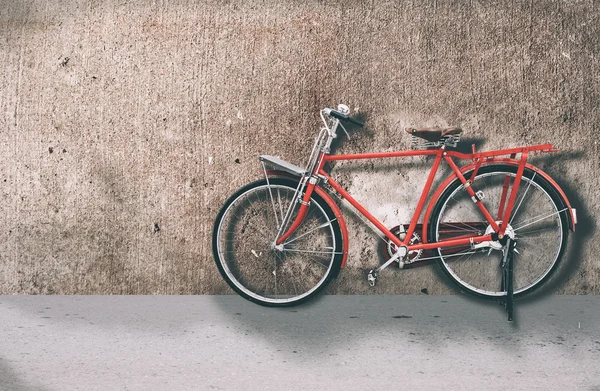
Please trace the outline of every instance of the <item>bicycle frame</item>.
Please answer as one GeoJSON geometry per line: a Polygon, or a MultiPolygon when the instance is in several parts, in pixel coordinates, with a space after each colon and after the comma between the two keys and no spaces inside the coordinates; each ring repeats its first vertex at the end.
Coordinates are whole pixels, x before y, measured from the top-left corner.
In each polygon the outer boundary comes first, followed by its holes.
{"type": "MultiPolygon", "coordinates": [[[[420,250],[427,250],[467,245],[472,246],[481,242],[503,240],[507,225],[502,223],[498,224],[497,220],[503,222],[509,221],[516,199],[522,177],[526,167],[533,167],[527,164],[527,159],[530,152],[537,153],[549,153],[558,151],[549,144],[541,144],[532,146],[485,152],[475,152],[468,154],[447,150],[443,147],[433,150],[417,150],[344,155],[330,155],[324,151],[320,152],[314,169],[306,178],[306,186],[299,212],[288,230],[276,240],[276,245],[282,244],[301,224],[307,212],[311,196],[319,181],[323,180],[328,184],[366,218],[392,242],[399,248],[404,247],[407,251],[420,250]],[[325,163],[329,161],[393,158],[415,156],[435,156],[434,161],[408,229],[404,241],[397,237],[336,182],[324,169],[325,163]],[[493,229],[493,233],[476,236],[468,236],[428,243],[425,234],[422,243],[414,244],[409,244],[423,210],[427,202],[427,197],[431,190],[433,181],[443,160],[448,164],[456,177],[460,180],[489,225],[493,229]],[[482,165],[496,160],[499,156],[510,156],[510,161],[519,163],[512,189],[509,195],[510,176],[506,178],[503,189],[499,209],[493,216],[481,201],[481,196],[472,189],[469,181],[464,177],[463,172],[454,162],[452,158],[473,160],[473,171],[471,178],[475,176],[482,165]],[[515,160],[517,154],[521,157],[515,160]]],[[[431,201],[435,202],[435,195],[431,201]]]]}

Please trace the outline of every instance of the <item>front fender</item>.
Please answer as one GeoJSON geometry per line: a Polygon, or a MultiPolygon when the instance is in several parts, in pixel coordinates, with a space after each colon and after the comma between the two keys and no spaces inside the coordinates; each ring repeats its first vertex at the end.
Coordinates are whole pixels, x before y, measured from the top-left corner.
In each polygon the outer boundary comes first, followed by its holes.
{"type": "MultiPolygon", "coordinates": [[[[573,209],[563,190],[560,187],[549,175],[537,167],[526,162],[526,168],[536,172],[549,182],[557,193],[562,199],[569,212],[567,215],[568,224],[570,229],[574,232],[577,221],[575,209],[573,209]]],[[[431,198],[423,220],[422,237],[424,242],[427,242],[428,223],[433,209],[439,198],[443,192],[458,176],[453,172],[438,188],[431,198]]],[[[482,167],[487,165],[502,164],[517,166],[521,163],[517,160],[508,158],[495,158],[487,160],[482,163],[482,167]]],[[[476,167],[476,163],[471,163],[460,168],[460,171],[463,175],[476,167]]]]}
{"type": "MultiPolygon", "coordinates": [[[[341,268],[345,268],[348,256],[348,248],[349,244],[347,227],[341,211],[339,207],[327,192],[319,186],[315,186],[314,190],[327,204],[332,210],[340,226],[342,235],[343,253],[341,268]]],[[[301,177],[282,170],[267,170],[266,172],[269,177],[273,176],[276,177],[285,177],[300,181],[301,177]]],[[[337,275],[333,276],[337,278],[337,275]]]]}

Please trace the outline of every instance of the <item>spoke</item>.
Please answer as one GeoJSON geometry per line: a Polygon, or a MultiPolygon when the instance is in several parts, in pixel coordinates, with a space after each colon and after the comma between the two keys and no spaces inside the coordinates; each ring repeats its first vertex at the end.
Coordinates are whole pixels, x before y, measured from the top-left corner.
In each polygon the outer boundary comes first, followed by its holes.
{"type": "Polygon", "coordinates": [[[551,229],[555,228],[559,229],[557,225],[551,227],[543,228],[536,230],[528,231],[524,232],[520,232],[518,236],[519,238],[523,238],[524,240],[538,238],[551,237],[558,236],[557,232],[551,232],[544,234],[542,234],[543,231],[547,231],[551,229]]]}
{"type": "Polygon", "coordinates": [[[314,228],[309,231],[304,233],[301,235],[296,237],[291,240],[284,243],[284,245],[289,244],[308,234],[315,231],[316,230],[326,227],[332,223],[333,221],[337,220],[337,218],[333,218],[335,219],[330,220],[323,224],[314,228]]]}
{"type": "MultiPolygon", "coordinates": [[[[460,208],[457,210],[452,209],[451,204],[446,204],[445,210],[447,213],[445,217],[448,220],[454,220],[456,224],[460,223],[476,231],[480,231],[479,230],[465,223],[459,221],[465,218],[464,213],[465,211],[460,208]],[[459,217],[455,217],[451,216],[458,212],[464,215],[459,217]]],[[[458,192],[449,199],[454,201],[454,205],[458,205],[460,206],[464,204],[462,204],[454,198],[458,194],[467,197],[469,200],[468,194],[464,192],[458,192]]],[[[441,222],[440,224],[452,225],[452,223],[446,222],[441,222]]],[[[467,210],[472,214],[476,209],[467,210]]],[[[477,217],[474,217],[473,220],[477,220],[477,217]]],[[[455,226],[455,228],[460,228],[462,227],[455,226]]]]}
{"type": "Polygon", "coordinates": [[[559,235],[555,235],[547,234],[545,235],[541,234],[539,235],[528,235],[522,236],[524,235],[519,235],[518,234],[517,239],[524,240],[532,239],[547,238],[551,238],[559,235]]]}
{"type": "Polygon", "coordinates": [[[281,199],[280,189],[278,186],[277,190],[278,198],[279,209],[280,209],[282,224],[283,222],[284,216],[283,207],[281,199]]]}
{"type": "MultiPolygon", "coordinates": [[[[261,204],[259,204],[263,206],[260,209],[262,215],[264,219],[267,230],[267,231],[271,231],[271,225],[269,209],[266,203],[268,203],[269,198],[266,194],[265,197],[266,199],[263,201],[261,197],[261,193],[257,192],[256,196],[258,200],[261,204]]],[[[276,213],[275,214],[275,218],[276,224],[273,230],[273,231],[277,231],[279,223],[278,224],[276,213]]],[[[271,235],[268,236],[271,237],[271,235]]]]}
{"type": "MultiPolygon", "coordinates": [[[[286,226],[289,224],[291,218],[296,207],[299,203],[297,201],[301,194],[299,194],[299,189],[297,188],[294,193],[291,199],[288,207],[283,219],[282,223],[280,227],[277,231],[276,236],[277,237],[284,234],[286,226]]],[[[290,194],[289,193],[289,189],[286,189],[286,193],[290,194]]]]}
{"type": "Polygon", "coordinates": [[[310,259],[311,261],[312,262],[320,266],[325,269],[328,269],[328,266],[322,263],[315,259],[310,259]]]}
{"type": "Polygon", "coordinates": [[[292,278],[291,276],[292,284],[293,284],[296,295],[296,296],[300,295],[298,293],[298,287],[296,282],[296,278],[294,276],[292,272],[292,278]]]}
{"type": "MultiPolygon", "coordinates": [[[[310,217],[314,214],[316,209],[318,208],[314,208],[308,207],[310,208],[308,212],[304,217],[301,223],[301,225],[297,227],[293,234],[292,235],[297,233],[299,228],[302,226],[306,225],[309,220],[310,222],[310,217]]],[[[285,243],[290,243],[302,236],[304,236],[304,234],[300,236],[293,239],[285,243]]],[[[296,215],[291,217],[290,221],[294,221],[298,215],[296,214],[296,215]]],[[[291,227],[287,227],[287,229],[283,230],[282,231],[282,235],[283,234],[288,231],[291,227]]],[[[311,232],[306,232],[309,233],[311,232]]]]}
{"type": "MultiPolygon", "coordinates": [[[[292,267],[288,267],[291,281],[297,296],[299,295],[298,291],[299,292],[295,276],[293,272],[293,268],[292,267]]],[[[275,256],[278,260],[279,258],[280,263],[284,263],[283,254],[278,252],[275,252],[275,256]]]]}
{"type": "MultiPolygon", "coordinates": [[[[545,195],[545,193],[541,191],[539,191],[535,197],[536,198],[531,199],[528,201],[528,205],[537,205],[539,199],[545,195]]],[[[520,221],[515,221],[513,225],[517,225],[521,223],[520,221]]],[[[516,217],[516,214],[513,218],[513,221],[516,217]]]]}
{"type": "MultiPolygon", "coordinates": [[[[446,222],[441,223],[441,224],[456,228],[460,230],[466,231],[470,231],[463,227],[446,222]]],[[[479,232],[480,230],[470,225],[461,222],[460,224],[462,224],[465,226],[470,228],[474,231],[475,231],[479,232]]],[[[485,224],[485,222],[481,222],[484,224],[485,224]]]]}
{"type": "MultiPolygon", "coordinates": [[[[268,226],[270,226],[269,222],[269,218],[268,207],[267,209],[265,204],[264,206],[265,201],[263,201],[261,197],[259,192],[256,192],[255,195],[256,199],[259,203],[258,212],[255,208],[255,204],[251,201],[250,196],[247,198],[249,203],[250,203],[252,209],[256,215],[257,216],[261,216],[264,220],[268,232],[270,230],[268,226]]],[[[267,235],[265,236],[269,237],[272,235],[267,235]]],[[[260,232],[264,234],[264,231],[260,232]]]]}
{"type": "Polygon", "coordinates": [[[526,196],[531,185],[532,184],[536,174],[538,173],[536,171],[531,179],[528,179],[528,185],[525,191],[522,196],[520,201],[518,204],[516,209],[515,209],[513,214],[509,221],[509,224],[511,224],[513,220],[516,216],[519,209],[526,196]]]}
{"type": "Polygon", "coordinates": [[[556,228],[558,228],[558,225],[554,225],[554,226],[547,227],[538,229],[536,230],[521,232],[520,234],[521,236],[525,236],[532,233],[535,233],[551,229],[556,228]]]}
{"type": "Polygon", "coordinates": [[[290,190],[287,188],[285,188],[285,193],[284,198],[280,200],[279,205],[280,203],[280,209],[282,212],[282,219],[281,224],[277,230],[276,236],[285,232],[285,228],[289,223],[289,217],[287,214],[290,208],[294,204],[292,199],[294,198],[290,199],[290,190]],[[286,205],[284,209],[284,201],[286,205]]]}
{"type": "MultiPolygon", "coordinates": [[[[275,264],[277,265],[278,260],[280,264],[283,264],[284,262],[283,257],[281,257],[284,255],[278,252],[276,252],[274,253],[275,257],[275,264]]],[[[275,283],[277,283],[277,277],[278,271],[277,273],[277,268],[276,266],[274,275],[275,277],[275,283]]],[[[298,288],[294,287],[296,291],[296,296],[297,294],[297,289],[298,288]]]]}
{"type": "MultiPolygon", "coordinates": [[[[459,256],[463,256],[469,254],[474,254],[478,252],[477,250],[476,250],[466,253],[461,252],[456,254],[452,254],[441,256],[444,258],[449,258],[459,256]]],[[[420,258],[416,261],[417,263],[421,261],[428,260],[438,259],[440,258],[439,254],[438,256],[429,257],[425,258],[420,258]]],[[[478,251],[480,252],[482,252],[482,251],[478,251]]]]}
{"type": "MultiPolygon", "coordinates": [[[[454,256],[460,256],[460,258],[452,261],[460,261],[464,256],[469,255],[471,255],[467,259],[467,260],[477,251],[470,251],[472,249],[468,249],[463,251],[469,251],[469,252],[460,252],[456,254],[451,255],[454,256]]],[[[444,256],[440,255],[440,257],[444,258],[444,256]]],[[[446,257],[448,257],[447,255],[446,257]]]]}
{"type": "MultiPolygon", "coordinates": [[[[255,230],[261,234],[265,236],[265,238],[270,237],[266,233],[250,221],[250,219],[248,219],[247,224],[249,226],[254,227],[255,230]]],[[[232,211],[229,212],[231,213],[241,221],[245,223],[246,223],[238,214],[232,211]]]]}
{"type": "Polygon", "coordinates": [[[271,187],[266,170],[265,166],[263,161],[263,169],[265,174],[265,178],[266,178],[268,190],[271,202],[273,209],[276,222],[276,225],[279,229],[279,224],[276,207],[275,208],[275,203],[271,187]]]}
{"type": "Polygon", "coordinates": [[[544,242],[540,241],[535,241],[529,242],[525,241],[523,246],[522,248],[525,252],[525,250],[529,250],[533,251],[532,249],[538,248],[545,249],[549,246],[544,242]]]}
{"type": "Polygon", "coordinates": [[[521,229],[536,223],[543,220],[564,212],[568,208],[565,208],[561,210],[545,216],[534,221],[530,223],[525,224],[519,227],[513,229],[515,232],[521,229]]]}
{"type": "Polygon", "coordinates": [[[293,252],[306,253],[325,254],[344,254],[341,252],[321,251],[313,250],[304,250],[292,249],[284,248],[284,251],[293,252]]]}
{"type": "Polygon", "coordinates": [[[296,283],[296,279],[293,272],[292,268],[290,266],[290,271],[292,282],[293,286],[294,284],[295,293],[296,291],[296,296],[298,296],[298,287],[296,283]]]}
{"type": "MultiPolygon", "coordinates": [[[[305,217],[304,216],[303,222],[310,221],[310,217],[314,215],[315,211],[319,208],[315,207],[313,207],[309,206],[309,210],[305,217]]],[[[318,221],[318,216],[317,219],[318,221]]]]}
{"type": "Polygon", "coordinates": [[[247,243],[250,241],[246,239],[227,239],[220,242],[225,243],[247,243]]]}
{"type": "MultiPolygon", "coordinates": [[[[468,255],[467,259],[464,261],[467,262],[470,260],[474,253],[470,252],[470,253],[464,255],[468,255]]],[[[458,259],[459,261],[463,258],[462,257],[458,259]]]]}
{"type": "MultiPolygon", "coordinates": [[[[245,250],[229,250],[223,251],[224,250],[218,252],[223,254],[228,253],[241,253],[250,252],[251,254],[251,251],[245,250]]],[[[267,253],[272,250],[270,249],[251,249],[258,253],[262,252],[266,254],[267,253]]]]}

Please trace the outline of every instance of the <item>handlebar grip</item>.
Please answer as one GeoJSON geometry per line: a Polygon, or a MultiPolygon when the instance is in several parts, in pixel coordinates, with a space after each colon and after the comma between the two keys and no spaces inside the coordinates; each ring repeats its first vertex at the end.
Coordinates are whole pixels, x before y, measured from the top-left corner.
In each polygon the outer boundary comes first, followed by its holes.
{"type": "Polygon", "coordinates": [[[350,122],[351,123],[360,127],[364,127],[364,123],[361,122],[347,116],[339,112],[331,109],[329,115],[338,119],[350,122]]]}
{"type": "Polygon", "coordinates": [[[352,118],[347,118],[348,121],[357,126],[362,127],[364,126],[364,123],[359,121],[352,118]]]}

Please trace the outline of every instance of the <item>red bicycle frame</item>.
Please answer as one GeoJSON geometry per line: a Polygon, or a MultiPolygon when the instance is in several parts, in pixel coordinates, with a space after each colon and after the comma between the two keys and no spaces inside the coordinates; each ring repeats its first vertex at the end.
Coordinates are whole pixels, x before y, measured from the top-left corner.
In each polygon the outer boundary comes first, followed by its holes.
{"type": "MultiPolygon", "coordinates": [[[[330,155],[320,151],[317,164],[308,181],[298,214],[288,230],[276,240],[276,245],[282,244],[300,226],[307,212],[311,196],[320,179],[324,180],[397,246],[404,246],[408,251],[419,250],[425,250],[475,244],[504,238],[506,224],[498,224],[496,220],[503,222],[508,221],[515,203],[521,180],[526,167],[532,167],[527,164],[527,159],[530,152],[538,153],[543,152],[548,153],[557,151],[550,143],[532,146],[485,152],[475,152],[473,146],[473,153],[466,154],[441,148],[434,150],[419,150],[340,155],[330,155]],[[412,157],[413,156],[436,156],[405,237],[404,242],[396,236],[337,183],[323,168],[327,161],[412,157]],[[427,244],[425,234],[422,243],[409,244],[425,205],[434,180],[442,160],[446,161],[455,175],[461,182],[492,229],[497,238],[490,234],[475,236],[466,236],[427,244]],[[486,208],[470,185],[470,181],[465,178],[461,169],[454,163],[453,158],[473,160],[473,172],[471,178],[475,177],[479,169],[484,163],[493,161],[504,160],[495,158],[509,155],[511,162],[518,162],[518,167],[512,190],[509,195],[510,176],[505,179],[499,207],[494,217],[486,208]],[[518,153],[521,157],[514,161],[518,153]]],[[[424,226],[429,222],[424,221],[424,226]]]]}

